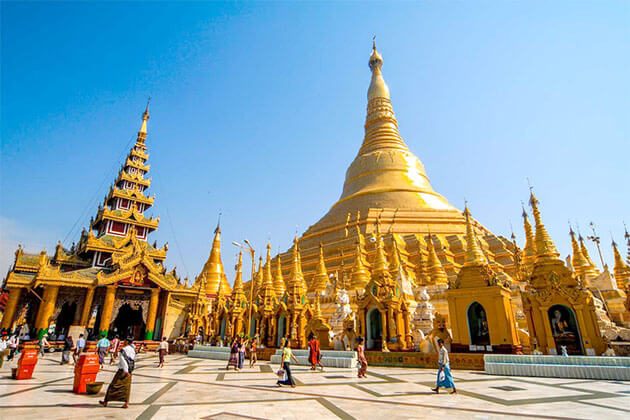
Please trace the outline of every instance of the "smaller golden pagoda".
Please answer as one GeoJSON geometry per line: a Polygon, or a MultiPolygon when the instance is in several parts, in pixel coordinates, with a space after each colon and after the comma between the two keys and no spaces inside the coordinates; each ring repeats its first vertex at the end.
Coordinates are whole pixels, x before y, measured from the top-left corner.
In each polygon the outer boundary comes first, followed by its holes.
{"type": "Polygon", "coordinates": [[[489,265],[487,260],[478,244],[478,240],[474,231],[472,218],[467,205],[464,212],[467,227],[466,238],[466,260],[459,273],[456,280],[446,293],[449,307],[450,323],[453,333],[451,348],[451,352],[462,352],[475,351],[505,353],[516,353],[521,349],[511,302],[511,291],[509,285],[509,277],[504,273],[496,273],[489,265]]]}
{"type": "Polygon", "coordinates": [[[578,354],[597,355],[602,353],[606,347],[600,331],[593,294],[585,287],[582,280],[565,265],[543,223],[537,200],[532,190],[530,201],[535,221],[535,237],[536,257],[531,275],[527,280],[527,285],[523,295],[523,303],[533,347],[547,354],[561,354],[564,347],[569,354],[578,354]]]}

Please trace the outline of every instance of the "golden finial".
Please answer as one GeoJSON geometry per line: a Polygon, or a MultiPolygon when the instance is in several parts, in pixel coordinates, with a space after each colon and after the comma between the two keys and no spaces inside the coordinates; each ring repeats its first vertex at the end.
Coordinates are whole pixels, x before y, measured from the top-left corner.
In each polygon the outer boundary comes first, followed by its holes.
{"type": "Polygon", "coordinates": [[[466,241],[467,245],[465,266],[474,265],[483,265],[488,263],[485,256],[479,247],[475,233],[472,225],[471,214],[468,207],[466,202],[465,206],[464,215],[466,219],[466,241]]]}
{"type": "Polygon", "coordinates": [[[575,273],[579,276],[584,277],[589,270],[589,265],[583,254],[579,244],[576,239],[576,235],[570,223],[569,225],[570,230],[569,232],[571,240],[572,249],[571,264],[573,266],[575,273]]]}
{"type": "Polygon", "coordinates": [[[531,186],[530,187],[530,203],[534,217],[536,230],[535,237],[537,259],[543,258],[544,259],[555,259],[559,258],[559,254],[554,243],[546,229],[545,225],[543,223],[540,210],[538,206],[539,202],[535,195],[531,186]]]}
{"type": "Polygon", "coordinates": [[[151,98],[149,97],[147,101],[147,104],[145,110],[142,115],[142,122],[141,127],[138,133],[138,138],[143,141],[146,139],[147,129],[147,123],[150,117],[149,109],[149,105],[151,98]]]}

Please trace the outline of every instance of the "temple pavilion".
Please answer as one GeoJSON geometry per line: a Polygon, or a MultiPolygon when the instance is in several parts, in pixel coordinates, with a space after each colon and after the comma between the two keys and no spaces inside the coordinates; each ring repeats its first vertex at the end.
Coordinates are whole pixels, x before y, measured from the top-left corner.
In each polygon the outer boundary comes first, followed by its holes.
{"type": "Polygon", "coordinates": [[[35,254],[27,253],[20,245],[15,253],[14,267],[7,275],[4,286],[10,292],[2,321],[2,328],[30,327],[40,336],[45,333],[68,334],[72,326],[82,330],[86,329],[92,337],[102,334],[126,336],[149,340],[160,337],[164,332],[171,333],[175,326],[179,329],[185,321],[184,302],[193,296],[193,291],[173,270],[168,271],[164,264],[168,249],[167,243],[161,247],[148,242],[150,234],[158,228],[160,219],[144,215],[154,205],[155,197],[147,194],[150,184],[147,145],[147,124],[150,116],[147,104],[135,143],[126,157],[115,180],[87,227],[83,229],[79,242],[66,249],[59,241],[52,256],[45,251],[35,254]]]}

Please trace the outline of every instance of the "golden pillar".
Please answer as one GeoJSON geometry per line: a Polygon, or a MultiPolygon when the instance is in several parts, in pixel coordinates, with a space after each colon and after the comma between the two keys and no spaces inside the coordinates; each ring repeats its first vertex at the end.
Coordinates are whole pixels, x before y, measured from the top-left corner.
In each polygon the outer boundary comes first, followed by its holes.
{"type": "Polygon", "coordinates": [[[35,325],[36,331],[37,329],[38,338],[40,338],[45,334],[54,311],[59,290],[59,286],[45,286],[42,300],[40,303],[35,325]]]}
{"type": "Polygon", "coordinates": [[[13,324],[16,311],[22,292],[22,288],[9,288],[9,294],[8,301],[5,307],[4,314],[2,321],[1,328],[11,329],[12,324],[13,324]]]}
{"type": "Polygon", "coordinates": [[[87,288],[86,293],[79,323],[82,326],[86,326],[89,320],[95,289],[96,288],[87,288]]]}
{"type": "Polygon", "coordinates": [[[382,343],[383,351],[387,346],[388,336],[388,332],[387,315],[385,311],[379,311],[381,316],[381,329],[382,343]]]}
{"type": "Polygon", "coordinates": [[[152,340],[154,333],[157,314],[158,305],[159,301],[159,295],[160,289],[154,287],[151,291],[151,295],[149,305],[147,318],[145,339],[152,340]]]}
{"type": "Polygon", "coordinates": [[[116,290],[116,285],[111,285],[106,287],[106,292],[102,310],[99,328],[99,335],[107,334],[111,320],[113,308],[115,300],[116,290]]]}

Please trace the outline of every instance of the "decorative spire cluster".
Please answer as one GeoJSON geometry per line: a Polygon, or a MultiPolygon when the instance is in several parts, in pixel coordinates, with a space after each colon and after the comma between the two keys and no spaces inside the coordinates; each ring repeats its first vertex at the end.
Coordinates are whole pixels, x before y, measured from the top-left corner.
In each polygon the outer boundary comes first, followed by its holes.
{"type": "Polygon", "coordinates": [[[448,285],[448,277],[444,268],[438,257],[434,246],[433,239],[431,234],[429,234],[427,242],[428,256],[428,267],[429,275],[432,284],[437,285],[448,285]]]}
{"type": "Polygon", "coordinates": [[[286,290],[286,284],[282,273],[281,260],[279,256],[275,259],[277,260],[276,269],[276,274],[274,277],[274,286],[275,292],[277,297],[283,296],[286,290]]]}
{"type": "Polygon", "coordinates": [[[319,259],[315,274],[312,279],[311,284],[311,290],[316,293],[320,293],[324,291],[328,282],[328,275],[325,263],[324,255],[323,244],[320,243],[319,250],[319,259]]]}

